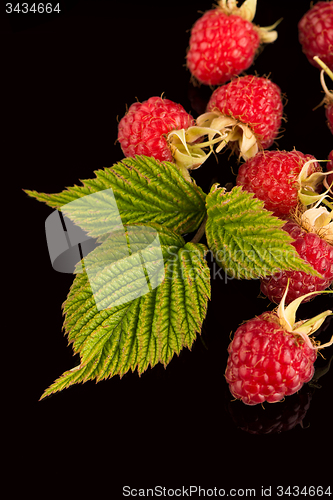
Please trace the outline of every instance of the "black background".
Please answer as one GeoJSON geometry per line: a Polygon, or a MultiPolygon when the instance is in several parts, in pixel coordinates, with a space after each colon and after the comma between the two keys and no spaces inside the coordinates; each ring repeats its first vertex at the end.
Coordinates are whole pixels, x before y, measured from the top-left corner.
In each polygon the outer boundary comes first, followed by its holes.
{"type": "MultiPolygon", "coordinates": [[[[110,166],[123,158],[117,139],[117,120],[136,99],[141,101],[160,94],[180,104],[195,117],[203,111],[213,89],[193,87],[184,62],[190,29],[202,11],[211,8],[211,1],[171,2],[60,1],[61,15],[7,15],[1,20],[5,121],[4,143],[7,204],[5,221],[10,223],[6,263],[14,260],[8,275],[10,326],[3,332],[10,345],[6,357],[9,366],[4,376],[5,385],[9,390],[7,414],[13,427],[7,463],[21,479],[12,484],[13,492],[19,489],[38,495],[58,489],[64,497],[83,491],[83,498],[103,492],[110,498],[121,498],[123,484],[139,489],[159,485],[172,488],[194,485],[209,488],[256,488],[259,497],[261,486],[329,485],[331,480],[327,453],[332,443],[332,370],[320,380],[321,388],[304,387],[300,393],[277,405],[249,409],[231,399],[224,377],[230,333],[243,321],[273,307],[266,298],[259,298],[259,281],[226,281],[222,272],[212,280],[212,297],[202,331],[191,351],[185,349],[164,369],[161,364],[139,376],[134,372],[99,383],[90,382],[73,387],[39,402],[40,394],[61,374],[78,363],[63,334],[61,305],[66,297],[74,276],[54,272],[50,263],[45,238],[44,221],[53,210],[28,197],[21,189],[33,189],[43,192],[57,192],[93,175],[94,170],[110,166]],[[252,434],[244,430],[261,426],[275,425],[305,404],[303,423],[281,433],[252,434]]],[[[266,27],[282,17],[277,41],[263,50],[247,73],[270,76],[286,96],[284,132],[273,148],[303,151],[325,160],[333,146],[332,136],[327,126],[323,106],[314,110],[323,97],[318,70],[309,64],[298,43],[297,23],[310,6],[308,2],[259,0],[255,23],[266,27]]],[[[206,193],[212,182],[235,182],[237,159],[226,154],[219,155],[219,164],[212,156],[193,176],[206,193]]],[[[299,318],[304,319],[332,307],[332,298],[325,295],[299,307],[299,318]]],[[[332,323],[327,320],[320,339],[325,343],[332,334],[332,323]]],[[[333,352],[330,347],[323,360],[319,355],[316,367],[325,366],[333,352]]]]}

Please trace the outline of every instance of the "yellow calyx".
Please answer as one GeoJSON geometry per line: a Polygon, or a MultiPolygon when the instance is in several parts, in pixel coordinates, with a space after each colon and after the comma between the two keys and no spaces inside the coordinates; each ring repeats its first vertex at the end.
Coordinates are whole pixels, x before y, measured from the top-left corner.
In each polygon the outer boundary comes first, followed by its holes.
{"type": "MultiPolygon", "coordinates": [[[[237,15],[243,19],[252,22],[255,16],[256,12],[257,4],[257,0],[245,0],[241,6],[237,8],[238,0],[218,0],[218,7],[227,15],[237,15]]],[[[263,27],[256,26],[259,33],[260,39],[262,43],[272,43],[277,39],[278,33],[273,29],[281,22],[282,18],[275,23],[271,26],[263,27]]]]}
{"type": "Polygon", "coordinates": [[[277,314],[281,325],[285,330],[294,334],[301,336],[305,343],[307,343],[312,349],[321,349],[329,346],[333,344],[333,335],[330,341],[322,345],[315,345],[311,340],[309,336],[317,331],[323,323],[327,317],[333,314],[332,310],[328,310],[310,319],[296,322],[296,312],[303,300],[310,296],[325,293],[333,293],[333,291],[317,291],[308,293],[294,300],[285,308],[285,300],[288,292],[289,284],[289,279],[287,285],[287,286],[277,310],[277,314]]]}
{"type": "Polygon", "coordinates": [[[192,180],[187,170],[192,170],[198,168],[206,161],[213,151],[213,145],[224,140],[226,134],[223,135],[221,132],[210,127],[193,126],[186,129],[174,130],[169,133],[167,137],[167,140],[176,164],[180,169],[186,179],[190,181],[192,180]],[[204,151],[209,148],[208,152],[204,151]],[[205,136],[207,140],[203,140],[205,136]]]}
{"type": "MultiPolygon", "coordinates": [[[[310,232],[315,232],[333,246],[333,214],[332,210],[328,211],[326,207],[320,206],[319,205],[326,197],[326,193],[324,193],[315,206],[305,211],[301,216],[301,224],[304,228],[310,232]]],[[[328,206],[331,207],[332,203],[327,203],[328,206]]]]}
{"type": "Polygon", "coordinates": [[[326,162],[329,160],[309,160],[304,164],[302,169],[297,179],[299,184],[298,195],[300,202],[305,206],[311,205],[319,200],[321,201],[328,191],[323,195],[316,192],[317,187],[325,180],[326,176],[330,175],[333,172],[315,172],[309,175],[310,165],[317,162],[326,162]]]}
{"type": "Polygon", "coordinates": [[[217,153],[221,151],[227,144],[231,142],[238,145],[241,156],[246,160],[254,156],[258,152],[259,148],[257,138],[249,126],[232,117],[223,115],[220,111],[216,110],[202,114],[197,119],[197,123],[199,126],[211,128],[221,134],[222,139],[216,150],[217,153]]]}
{"type": "Polygon", "coordinates": [[[218,5],[227,15],[235,14],[241,17],[246,20],[251,22],[255,16],[257,4],[257,0],[245,0],[241,6],[242,7],[237,7],[237,0],[218,0],[218,5]]]}

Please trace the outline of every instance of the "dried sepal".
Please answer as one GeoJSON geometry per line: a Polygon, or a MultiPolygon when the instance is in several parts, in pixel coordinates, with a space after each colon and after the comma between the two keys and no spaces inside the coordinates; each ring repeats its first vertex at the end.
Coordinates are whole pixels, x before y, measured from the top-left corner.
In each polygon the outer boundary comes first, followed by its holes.
{"type": "MultiPolygon", "coordinates": [[[[326,207],[320,205],[326,197],[326,192],[322,196],[314,206],[303,212],[300,218],[300,222],[303,228],[310,232],[314,232],[315,233],[330,244],[333,245],[333,213],[332,208],[329,212],[326,207]]],[[[327,203],[327,206],[330,207],[332,203],[327,203]]]]}
{"type": "MultiPolygon", "coordinates": [[[[218,8],[222,10],[226,15],[237,15],[243,19],[247,21],[252,22],[255,16],[257,7],[257,0],[245,0],[239,8],[237,5],[238,4],[237,0],[218,0],[218,8]]],[[[260,38],[261,43],[271,43],[275,41],[278,37],[278,33],[274,29],[281,21],[283,19],[277,20],[277,22],[270,26],[265,27],[255,26],[258,31],[260,38]]]]}
{"type": "Polygon", "coordinates": [[[299,187],[298,192],[298,197],[300,201],[304,206],[308,206],[313,204],[322,199],[323,195],[317,193],[317,189],[324,181],[324,179],[332,172],[314,172],[309,175],[310,165],[313,163],[322,162],[326,162],[329,160],[315,160],[308,160],[303,166],[301,171],[297,179],[299,187]]]}
{"type": "Polygon", "coordinates": [[[213,151],[213,145],[222,141],[227,137],[227,134],[214,129],[211,127],[193,126],[186,129],[174,130],[169,133],[167,138],[175,163],[181,170],[186,179],[190,181],[190,177],[187,171],[198,168],[206,161],[213,151]],[[204,151],[209,148],[208,152],[204,151]],[[208,140],[204,140],[205,136],[208,140]]]}
{"type": "Polygon", "coordinates": [[[222,139],[216,150],[217,153],[221,151],[226,145],[232,143],[239,148],[240,156],[245,160],[246,160],[254,156],[259,150],[260,144],[256,136],[249,126],[234,118],[224,115],[219,110],[215,110],[202,114],[197,119],[197,123],[199,126],[203,126],[211,128],[221,134],[222,139]]]}
{"type": "Polygon", "coordinates": [[[285,308],[285,302],[289,286],[289,279],[283,296],[277,310],[277,314],[280,324],[285,330],[292,333],[296,336],[300,336],[312,349],[319,349],[327,347],[333,344],[333,335],[329,342],[321,345],[317,342],[314,342],[310,336],[319,329],[327,317],[333,314],[332,310],[327,310],[310,319],[296,322],[296,313],[303,300],[311,296],[326,293],[333,293],[333,291],[310,292],[299,297],[293,301],[285,308]]]}

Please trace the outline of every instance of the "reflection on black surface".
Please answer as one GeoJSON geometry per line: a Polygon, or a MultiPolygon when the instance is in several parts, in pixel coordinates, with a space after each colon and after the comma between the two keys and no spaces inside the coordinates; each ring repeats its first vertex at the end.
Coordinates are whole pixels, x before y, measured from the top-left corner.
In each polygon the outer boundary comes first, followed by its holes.
{"type": "Polygon", "coordinates": [[[267,403],[263,405],[250,406],[246,405],[239,401],[229,401],[227,404],[227,410],[231,416],[233,421],[238,428],[251,434],[268,434],[285,432],[294,428],[299,424],[303,427],[307,426],[304,422],[305,417],[310,405],[312,397],[312,391],[307,384],[297,394],[286,397],[283,402],[271,404],[267,403]]]}

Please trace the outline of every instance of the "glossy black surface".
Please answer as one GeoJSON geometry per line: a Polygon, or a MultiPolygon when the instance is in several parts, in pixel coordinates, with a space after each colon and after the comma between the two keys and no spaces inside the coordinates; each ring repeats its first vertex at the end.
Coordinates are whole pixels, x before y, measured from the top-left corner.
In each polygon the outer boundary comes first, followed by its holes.
{"type": "MultiPolygon", "coordinates": [[[[211,1],[189,2],[112,2],[92,1],[68,2],[61,16],[39,21],[7,16],[2,22],[2,42],[4,49],[6,173],[13,174],[9,190],[16,193],[17,207],[12,240],[21,251],[15,261],[15,285],[12,292],[13,319],[8,333],[13,336],[9,359],[16,376],[4,375],[14,382],[11,424],[15,426],[12,466],[22,474],[25,491],[60,488],[72,495],[92,485],[95,497],[103,491],[111,498],[121,498],[124,484],[136,488],[153,488],[158,485],[172,488],[195,485],[207,488],[256,488],[256,496],[261,496],[261,486],[329,485],[331,480],[327,458],[332,441],[332,369],[320,379],[320,389],[307,386],[291,400],[278,404],[278,410],[256,408],[254,412],[232,401],[224,377],[229,336],[241,322],[273,307],[267,299],[259,298],[259,282],[229,280],[212,265],[212,297],[202,332],[191,351],[184,349],[165,370],[161,364],[138,377],[136,373],[98,383],[91,382],[71,388],[40,402],[41,393],[61,374],[78,363],[63,334],[61,305],[66,298],[73,276],[53,271],[49,260],[45,238],[44,221],[53,210],[19,192],[22,188],[46,192],[57,192],[93,175],[94,170],[109,166],[123,158],[117,139],[117,120],[136,99],[141,101],[160,94],[180,104],[195,117],[202,112],[211,93],[208,87],[192,87],[189,73],[184,66],[190,28],[202,11],[211,8],[211,1]],[[248,432],[254,430],[273,428],[276,432],[248,432]]],[[[323,98],[318,70],[309,64],[298,43],[297,22],[310,6],[308,2],[272,1],[259,0],[255,22],[263,26],[270,25],[283,16],[277,41],[264,49],[247,73],[270,76],[287,96],[285,131],[277,143],[280,149],[301,151],[325,160],[333,146],[333,138],[325,122],[324,107],[313,110],[323,98]]],[[[225,152],[217,162],[213,156],[193,175],[206,193],[212,182],[234,183],[238,160],[225,152]]],[[[299,319],[309,317],[333,306],[333,297],[323,296],[299,308],[299,319]]],[[[321,335],[324,343],[333,333],[329,318],[321,335]]],[[[315,366],[324,367],[332,354],[333,346],[325,353],[326,360],[319,357],[315,366]]]]}

